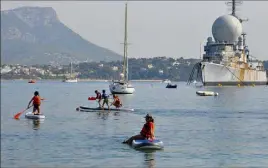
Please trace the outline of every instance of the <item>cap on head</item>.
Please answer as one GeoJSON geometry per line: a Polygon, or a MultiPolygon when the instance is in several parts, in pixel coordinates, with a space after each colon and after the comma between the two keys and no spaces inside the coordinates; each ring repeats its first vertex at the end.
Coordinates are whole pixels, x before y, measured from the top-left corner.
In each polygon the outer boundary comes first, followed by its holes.
{"type": "Polygon", "coordinates": [[[144,118],[152,118],[152,115],[148,113],[144,118]]]}
{"type": "Polygon", "coordinates": [[[106,90],[102,90],[103,94],[105,91],[106,90]]]}
{"type": "Polygon", "coordinates": [[[35,96],[39,95],[39,93],[40,92],[36,91],[34,93],[35,96]]]}

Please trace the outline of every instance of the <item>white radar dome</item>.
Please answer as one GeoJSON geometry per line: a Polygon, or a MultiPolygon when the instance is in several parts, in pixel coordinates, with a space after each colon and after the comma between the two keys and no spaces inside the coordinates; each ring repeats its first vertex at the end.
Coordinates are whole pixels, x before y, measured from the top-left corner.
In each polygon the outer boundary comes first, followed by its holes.
{"type": "Polygon", "coordinates": [[[238,41],[238,37],[241,36],[242,32],[242,25],[239,20],[235,17],[231,15],[225,15],[221,16],[214,21],[212,28],[212,33],[215,40],[219,42],[233,42],[238,41]]]}

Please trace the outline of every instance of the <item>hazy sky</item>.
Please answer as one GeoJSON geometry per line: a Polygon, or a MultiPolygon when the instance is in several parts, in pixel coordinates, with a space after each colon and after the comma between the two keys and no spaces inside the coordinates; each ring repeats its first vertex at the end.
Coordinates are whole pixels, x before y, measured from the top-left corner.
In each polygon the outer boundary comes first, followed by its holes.
{"type": "MultiPolygon", "coordinates": [[[[225,1],[171,1],[167,2],[163,1],[149,1],[145,2],[139,1],[129,1],[128,9],[128,37],[130,45],[129,48],[129,57],[145,57],[166,56],[171,57],[200,58],[200,43],[206,41],[207,37],[212,35],[211,30],[212,25],[216,18],[224,14],[229,14],[230,12],[225,4],[225,1]]],[[[15,2],[1,1],[1,10],[9,9],[24,6],[48,6],[53,7],[56,11],[60,20],[74,31],[91,42],[114,51],[121,54],[123,53],[123,43],[124,21],[124,1],[77,1],[79,2],[71,1],[48,1],[44,2],[38,1],[21,1],[15,2]]],[[[252,54],[256,57],[263,60],[268,58],[267,50],[268,42],[268,1],[244,1],[242,6],[239,7],[239,14],[246,18],[249,18],[249,22],[245,22],[243,27],[247,34],[247,43],[252,54]]]]}

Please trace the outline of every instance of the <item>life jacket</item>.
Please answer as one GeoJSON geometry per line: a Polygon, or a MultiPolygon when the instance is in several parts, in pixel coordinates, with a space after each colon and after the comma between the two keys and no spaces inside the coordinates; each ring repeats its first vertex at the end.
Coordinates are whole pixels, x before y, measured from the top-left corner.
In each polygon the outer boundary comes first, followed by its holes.
{"type": "Polygon", "coordinates": [[[151,136],[151,131],[150,126],[152,123],[152,128],[153,130],[152,131],[154,132],[154,123],[152,122],[148,122],[150,123],[145,123],[140,133],[141,135],[147,138],[151,136]]]}
{"type": "Polygon", "coordinates": [[[116,104],[121,104],[121,102],[118,96],[114,96],[116,97],[114,99],[116,104]]]}
{"type": "Polygon", "coordinates": [[[33,104],[36,105],[40,105],[41,104],[41,100],[40,96],[35,96],[31,99],[33,100],[33,104]]]}
{"type": "Polygon", "coordinates": [[[97,99],[101,99],[101,95],[98,91],[96,98],[97,99]]]}
{"type": "Polygon", "coordinates": [[[107,99],[109,96],[105,93],[100,96],[104,99],[107,99]]]}

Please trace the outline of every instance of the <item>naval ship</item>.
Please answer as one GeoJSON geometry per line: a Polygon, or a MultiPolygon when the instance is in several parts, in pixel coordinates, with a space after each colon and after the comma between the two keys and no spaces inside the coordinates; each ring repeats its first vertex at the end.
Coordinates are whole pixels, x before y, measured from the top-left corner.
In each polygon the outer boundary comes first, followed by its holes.
{"type": "Polygon", "coordinates": [[[266,85],[268,82],[266,72],[262,61],[260,61],[250,54],[249,49],[246,42],[246,34],[242,28],[242,22],[249,20],[239,18],[236,14],[236,6],[242,4],[242,1],[237,1],[233,0],[225,4],[232,7],[232,13],[227,15],[219,16],[214,22],[212,26],[212,32],[213,38],[208,36],[204,51],[202,61],[195,65],[188,81],[188,85],[194,80],[201,80],[204,86],[219,86],[230,85],[228,86],[237,85],[266,85]]]}

